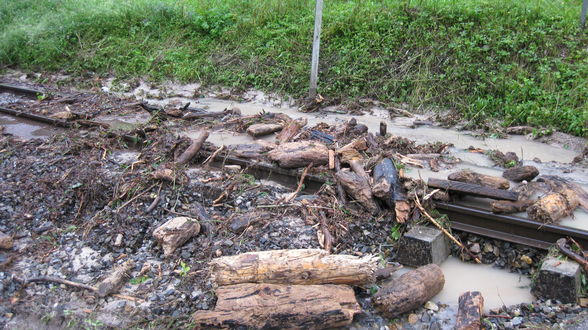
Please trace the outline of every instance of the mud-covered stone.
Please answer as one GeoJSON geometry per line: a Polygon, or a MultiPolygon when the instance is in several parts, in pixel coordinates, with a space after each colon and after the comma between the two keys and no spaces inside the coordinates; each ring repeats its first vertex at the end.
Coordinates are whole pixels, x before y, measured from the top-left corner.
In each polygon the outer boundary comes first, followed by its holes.
{"type": "Polygon", "coordinates": [[[447,239],[441,231],[435,228],[420,226],[415,226],[402,237],[397,257],[397,261],[402,264],[416,267],[426,265],[431,263],[440,264],[449,257],[450,251],[447,239]]]}
{"type": "Polygon", "coordinates": [[[581,286],[580,279],[581,270],[578,263],[571,261],[565,261],[554,258],[549,258],[544,261],[539,272],[539,274],[533,285],[532,293],[539,298],[558,300],[563,303],[574,303],[577,301],[579,292],[581,286]]]}
{"type": "Polygon", "coordinates": [[[192,237],[197,235],[200,231],[200,223],[195,219],[184,217],[177,217],[168,221],[153,231],[153,235],[162,246],[165,254],[167,256],[171,255],[176,249],[184,244],[192,237]]]}
{"type": "Polygon", "coordinates": [[[13,241],[12,237],[2,232],[0,232],[0,248],[5,249],[12,249],[13,245],[13,241]]]}

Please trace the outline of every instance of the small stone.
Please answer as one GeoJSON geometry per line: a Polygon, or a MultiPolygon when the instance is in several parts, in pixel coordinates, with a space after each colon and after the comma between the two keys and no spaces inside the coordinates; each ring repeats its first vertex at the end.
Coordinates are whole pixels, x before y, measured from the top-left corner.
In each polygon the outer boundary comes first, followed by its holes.
{"type": "Polygon", "coordinates": [[[472,253],[477,254],[481,252],[481,249],[479,244],[478,243],[474,243],[471,247],[470,250],[472,253]]]}
{"type": "Polygon", "coordinates": [[[424,306],[425,309],[430,310],[435,312],[439,311],[439,306],[433,302],[431,301],[427,301],[424,306]]]}
{"type": "Polygon", "coordinates": [[[6,233],[0,232],[0,248],[5,249],[12,249],[14,244],[13,245],[13,240],[11,236],[4,234],[6,233]]]}
{"type": "Polygon", "coordinates": [[[408,318],[408,322],[411,324],[416,324],[419,320],[419,319],[417,315],[413,313],[409,314],[408,318]]]}
{"type": "Polygon", "coordinates": [[[493,253],[494,249],[494,246],[492,244],[488,243],[484,243],[483,249],[485,253],[493,253]]]}
{"type": "Polygon", "coordinates": [[[245,215],[241,216],[238,216],[232,219],[229,228],[232,232],[236,233],[240,233],[244,231],[253,221],[254,220],[251,216],[245,215]]]}
{"type": "Polygon", "coordinates": [[[118,247],[122,246],[123,238],[123,236],[120,232],[116,237],[115,239],[114,246],[118,247]]]}
{"type": "Polygon", "coordinates": [[[523,318],[519,316],[512,318],[511,321],[512,325],[516,327],[517,326],[521,325],[523,321],[523,318]]]}
{"type": "Polygon", "coordinates": [[[217,257],[221,257],[222,255],[222,251],[219,249],[218,248],[215,252],[215,254],[217,257]]]}
{"type": "Polygon", "coordinates": [[[529,265],[531,265],[533,263],[532,259],[528,256],[526,255],[522,255],[520,258],[522,261],[529,265]]]}

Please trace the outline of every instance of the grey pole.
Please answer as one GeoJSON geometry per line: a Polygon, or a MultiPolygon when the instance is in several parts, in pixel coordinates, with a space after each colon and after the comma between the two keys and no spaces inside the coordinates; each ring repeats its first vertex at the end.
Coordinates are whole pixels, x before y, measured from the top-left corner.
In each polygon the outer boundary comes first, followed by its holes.
{"type": "Polygon", "coordinates": [[[583,0],[582,10],[581,15],[581,21],[580,19],[581,24],[581,28],[584,29],[586,25],[586,19],[588,8],[588,0],[583,0]]]}
{"type": "Polygon", "coordinates": [[[312,57],[311,68],[310,83],[309,92],[309,97],[314,99],[316,97],[317,93],[318,67],[319,62],[320,44],[320,39],[322,20],[323,0],[316,0],[315,17],[315,21],[313,43],[312,57]]]}

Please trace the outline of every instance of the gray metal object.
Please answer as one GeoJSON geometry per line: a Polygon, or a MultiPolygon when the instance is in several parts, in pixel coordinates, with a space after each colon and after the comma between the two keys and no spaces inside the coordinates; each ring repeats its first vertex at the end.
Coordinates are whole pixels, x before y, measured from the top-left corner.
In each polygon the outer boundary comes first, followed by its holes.
{"type": "Polygon", "coordinates": [[[316,0],[315,17],[314,35],[313,40],[313,45],[311,67],[310,83],[309,92],[309,98],[315,98],[317,94],[318,71],[320,48],[320,38],[322,22],[323,0],[316,0]]]}
{"type": "Polygon", "coordinates": [[[584,29],[586,25],[586,19],[588,8],[588,0],[583,0],[580,22],[581,28],[584,29]]]}

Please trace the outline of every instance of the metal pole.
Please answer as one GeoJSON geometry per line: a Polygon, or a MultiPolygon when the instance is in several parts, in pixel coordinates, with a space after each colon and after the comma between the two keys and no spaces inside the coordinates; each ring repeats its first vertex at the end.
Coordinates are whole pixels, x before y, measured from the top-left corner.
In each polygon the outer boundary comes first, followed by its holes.
{"type": "Polygon", "coordinates": [[[320,44],[320,39],[322,20],[323,0],[316,0],[315,17],[315,21],[313,43],[312,57],[311,68],[310,83],[309,92],[309,97],[314,99],[316,97],[317,93],[318,67],[319,62],[320,44]]]}
{"type": "Polygon", "coordinates": [[[581,15],[581,28],[584,29],[586,25],[586,19],[588,8],[588,0],[583,0],[582,10],[581,15]]]}

